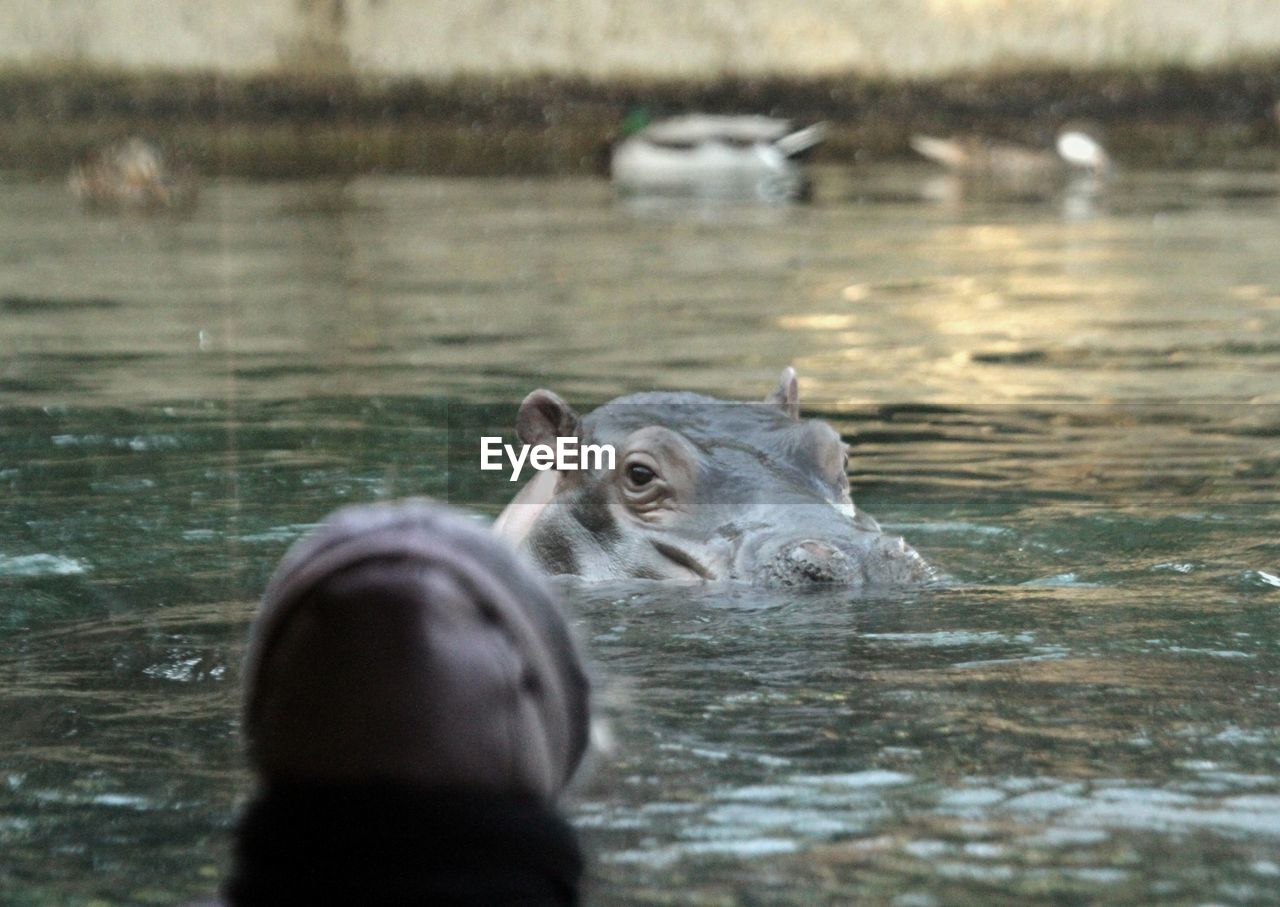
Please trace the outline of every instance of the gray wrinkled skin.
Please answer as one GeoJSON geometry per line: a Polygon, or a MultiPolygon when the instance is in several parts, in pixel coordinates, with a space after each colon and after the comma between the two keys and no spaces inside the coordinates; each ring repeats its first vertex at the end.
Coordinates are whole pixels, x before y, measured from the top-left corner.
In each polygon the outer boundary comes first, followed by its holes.
{"type": "Polygon", "coordinates": [[[643,393],[614,399],[581,419],[556,395],[546,390],[533,391],[522,405],[516,428],[524,444],[553,443],[556,436],[576,435],[582,444],[612,444],[617,451],[616,468],[542,473],[529,482],[498,519],[494,529],[520,547],[546,573],[576,575],[590,582],[629,578],[686,581],[737,581],[781,586],[832,583],[858,588],[918,584],[933,579],[933,570],[901,538],[883,533],[875,520],[852,504],[848,482],[846,447],[835,430],[820,420],[800,420],[795,374],[787,368],[778,389],[763,403],[728,403],[692,393],[643,393]]]}

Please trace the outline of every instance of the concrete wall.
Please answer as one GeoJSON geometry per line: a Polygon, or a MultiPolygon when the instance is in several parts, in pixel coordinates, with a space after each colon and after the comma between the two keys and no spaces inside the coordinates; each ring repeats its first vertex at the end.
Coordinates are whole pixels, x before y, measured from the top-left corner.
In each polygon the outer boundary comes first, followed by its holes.
{"type": "Polygon", "coordinates": [[[704,77],[763,74],[806,76],[845,72],[884,76],[935,76],[955,71],[1061,64],[1083,67],[1179,64],[1206,66],[1236,63],[1249,56],[1280,55],[1280,0],[0,0],[0,65],[15,67],[83,65],[139,70],[214,70],[240,74],[268,70],[351,67],[360,73],[421,76],[555,74],[597,77],[704,77]]]}

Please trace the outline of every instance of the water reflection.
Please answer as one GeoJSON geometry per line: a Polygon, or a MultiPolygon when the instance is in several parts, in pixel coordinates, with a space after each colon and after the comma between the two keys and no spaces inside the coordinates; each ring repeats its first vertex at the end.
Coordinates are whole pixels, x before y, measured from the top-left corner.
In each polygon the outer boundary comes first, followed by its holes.
{"type": "Polygon", "coordinates": [[[1063,180],[1035,181],[975,179],[952,174],[931,176],[921,184],[921,197],[957,214],[974,204],[1032,205],[1055,209],[1064,221],[1080,221],[1092,219],[1105,213],[1109,179],[1096,175],[1077,175],[1063,180]]]}
{"type": "Polygon", "coordinates": [[[1165,892],[1215,890],[1198,859],[1173,864],[1157,856],[1188,834],[1226,835],[1237,844],[1214,843],[1215,876],[1246,885],[1280,840],[1280,782],[1275,765],[1274,646],[1254,621],[1269,622],[1260,601],[1249,618],[1234,605],[1209,618],[1193,602],[1169,608],[1169,597],[1109,583],[1085,590],[1044,588],[1032,593],[960,589],[907,602],[857,602],[813,596],[770,615],[700,602],[672,607],[651,593],[635,593],[626,600],[578,601],[594,629],[593,647],[626,684],[613,693],[618,754],[580,810],[581,821],[602,843],[605,884],[646,887],[676,871],[704,897],[764,885],[777,903],[808,903],[816,896],[886,897],[914,884],[944,903],[975,896],[973,885],[999,884],[1007,897],[1037,897],[1047,888],[1110,904],[1157,899],[1165,892]],[[1179,644],[1195,621],[1207,635],[1197,645],[1179,644]],[[795,862],[758,859],[797,852],[795,862]]]}
{"type": "Polygon", "coordinates": [[[429,389],[501,393],[514,383],[554,382],[576,396],[604,397],[637,387],[699,387],[730,398],[757,381],[765,350],[770,372],[786,361],[798,363],[813,395],[839,400],[905,399],[970,403],[1033,398],[1130,398],[1150,395],[1148,370],[1161,368],[1161,397],[1266,398],[1276,349],[1260,340],[1276,330],[1278,285],[1267,244],[1275,214],[1273,175],[1127,175],[1108,190],[1107,212],[1065,224],[1049,207],[971,198],[959,209],[939,209],[919,200],[919,167],[827,173],[815,205],[798,208],[719,208],[639,216],[615,204],[606,184],[365,178],[344,183],[214,184],[191,221],[84,220],[56,184],[15,183],[0,207],[0,233],[6,248],[0,387],[32,404],[91,395],[107,402],[266,396],[325,392],[394,393],[429,389]],[[616,336],[638,331],[643,344],[618,346],[616,336]],[[852,320],[854,328],[832,330],[824,319],[852,320]]]}

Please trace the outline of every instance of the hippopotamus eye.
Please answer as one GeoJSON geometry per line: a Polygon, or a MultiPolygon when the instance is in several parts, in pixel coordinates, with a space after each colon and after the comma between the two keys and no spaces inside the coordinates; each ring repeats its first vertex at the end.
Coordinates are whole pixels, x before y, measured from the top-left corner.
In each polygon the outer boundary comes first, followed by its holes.
{"type": "Polygon", "coordinates": [[[647,466],[639,463],[631,463],[626,466],[625,470],[627,478],[632,485],[639,487],[643,487],[657,477],[656,472],[647,466]]]}

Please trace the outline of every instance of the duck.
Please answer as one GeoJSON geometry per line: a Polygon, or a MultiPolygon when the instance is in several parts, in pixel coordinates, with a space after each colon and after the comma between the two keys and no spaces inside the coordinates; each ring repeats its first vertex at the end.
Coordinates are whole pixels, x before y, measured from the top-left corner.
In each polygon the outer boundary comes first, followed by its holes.
{"type": "Polygon", "coordinates": [[[943,138],[917,134],[910,138],[910,146],[922,156],[942,165],[958,175],[1016,181],[1074,174],[1103,175],[1111,169],[1111,160],[1101,143],[1086,131],[1073,128],[1059,131],[1052,149],[1029,147],[974,136],[943,138]]]}
{"type": "Polygon", "coordinates": [[[74,164],[67,182],[72,193],[87,210],[155,212],[166,210],[187,210],[194,205],[199,190],[195,172],[189,165],[174,158],[152,142],[135,136],[90,150],[74,164]]]}
{"type": "Polygon", "coordinates": [[[624,122],[624,137],[612,150],[610,165],[611,181],[625,194],[674,194],[752,196],[761,200],[791,200],[805,197],[810,186],[797,158],[824,140],[828,128],[821,122],[797,129],[790,120],[760,115],[732,115],[692,113],[650,122],[644,114],[631,114],[624,122]]]}

